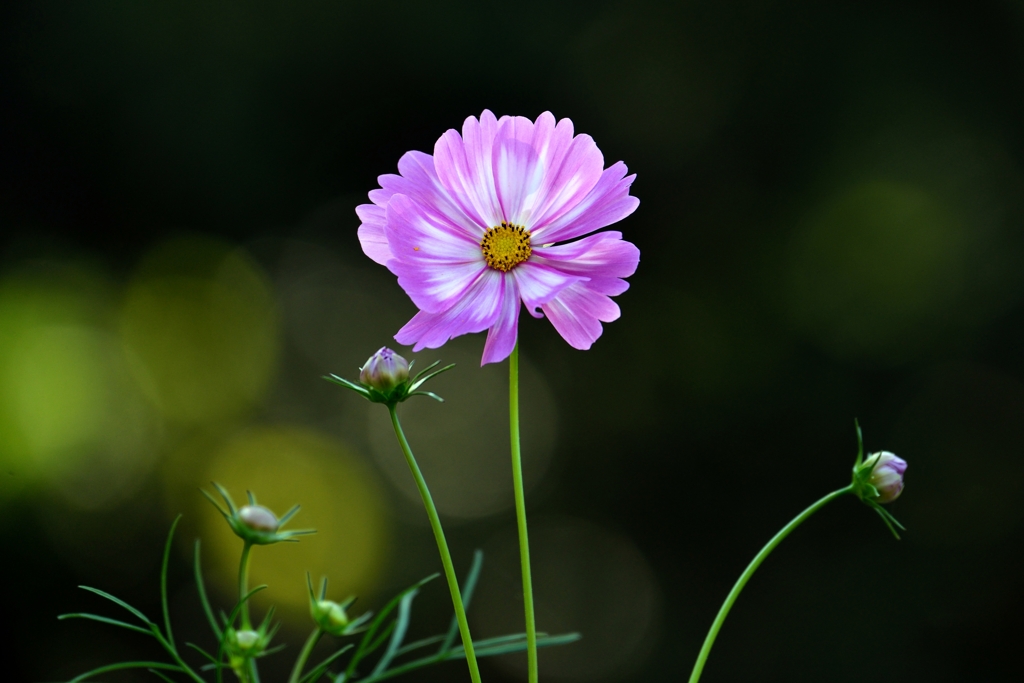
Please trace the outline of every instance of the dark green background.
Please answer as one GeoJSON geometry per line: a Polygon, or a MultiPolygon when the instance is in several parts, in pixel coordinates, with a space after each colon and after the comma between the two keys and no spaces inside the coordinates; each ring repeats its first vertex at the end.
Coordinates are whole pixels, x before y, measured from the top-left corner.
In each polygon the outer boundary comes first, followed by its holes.
{"type": "MultiPolygon", "coordinates": [[[[897,544],[871,512],[846,499],[825,510],[784,544],[749,585],[711,657],[704,681],[1004,681],[1019,673],[1024,591],[1019,559],[1024,532],[1024,250],[1024,5],[1017,2],[460,2],[143,3],[65,1],[4,4],[0,18],[0,271],[11,272],[40,259],[87,258],[123,279],[152,244],[183,231],[213,234],[247,248],[271,271],[276,244],[301,239],[359,262],[354,208],[408,149],[430,150],[438,135],[484,109],[532,117],[548,109],[594,137],[609,163],[622,158],[635,173],[640,208],[619,227],[641,250],[641,265],[620,302],[623,314],[588,353],[570,350],[544,321],[522,320],[523,348],[551,385],[561,410],[554,476],[531,510],[586,519],[632,540],[655,572],[660,602],[649,655],[637,669],[611,680],[681,680],[723,596],[752,553],[803,506],[846,481],[854,453],[853,418],[859,417],[870,449],[890,449],[910,462],[907,491],[891,509],[909,528],[897,544]]],[[[73,673],[70,666],[152,654],[131,638],[52,618],[87,604],[73,586],[95,575],[54,550],[39,528],[45,499],[17,499],[1,507],[4,640],[0,644],[4,680],[53,680],[73,673]]],[[[101,514],[68,511],[69,521],[116,535],[121,516],[145,517],[146,539],[108,553],[155,557],[171,516],[153,507],[145,486],[138,499],[101,514]]],[[[373,347],[328,369],[301,363],[286,343],[280,371],[329,398],[317,375],[358,365],[373,347]]],[[[451,535],[457,558],[509,521],[508,515],[472,523],[451,535]]],[[[147,561],[122,596],[156,615],[155,568],[147,561]]],[[[451,664],[422,679],[457,680],[465,669],[451,664]]],[[[188,583],[185,560],[175,562],[178,588],[188,583]]],[[[485,680],[504,680],[502,670],[486,665],[485,680]]]]}

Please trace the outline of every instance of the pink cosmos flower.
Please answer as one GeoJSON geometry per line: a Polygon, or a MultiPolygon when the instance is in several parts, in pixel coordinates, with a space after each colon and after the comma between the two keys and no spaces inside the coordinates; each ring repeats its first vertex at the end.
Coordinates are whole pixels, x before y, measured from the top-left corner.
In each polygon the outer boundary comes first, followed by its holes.
{"type": "Polygon", "coordinates": [[[398,164],[399,175],[380,175],[380,188],[368,193],[372,203],[356,207],[361,223],[358,234],[364,253],[393,272],[420,311],[394,336],[398,342],[415,348],[437,348],[455,336],[488,330],[481,364],[501,361],[510,355],[516,342],[520,301],[534,317],[547,317],[562,337],[574,348],[587,350],[602,333],[602,323],[617,320],[621,311],[610,298],[625,291],[639,261],[639,250],[618,232],[593,233],[632,214],[640,202],[628,192],[634,178],[621,161],[604,170],[604,157],[589,135],[575,135],[570,119],[557,120],[547,111],[534,121],[521,117],[496,117],[486,109],[479,118],[467,117],[461,134],[449,129],[435,144],[433,156],[414,150],[403,155],[398,164]]]}

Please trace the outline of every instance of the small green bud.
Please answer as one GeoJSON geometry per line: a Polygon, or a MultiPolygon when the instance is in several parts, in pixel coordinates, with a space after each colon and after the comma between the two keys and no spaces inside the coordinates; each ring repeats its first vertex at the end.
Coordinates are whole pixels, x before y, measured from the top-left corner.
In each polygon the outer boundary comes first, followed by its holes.
{"type": "Polygon", "coordinates": [[[232,627],[228,627],[225,631],[224,649],[230,666],[240,678],[240,680],[244,680],[246,664],[248,661],[264,654],[274,634],[268,633],[269,619],[269,615],[256,631],[250,628],[236,630],[232,627]]]}
{"type": "Polygon", "coordinates": [[[346,611],[357,599],[353,596],[349,596],[340,604],[326,598],[327,590],[327,581],[326,576],[321,582],[319,591],[314,592],[311,578],[307,572],[307,583],[309,599],[310,614],[319,629],[324,632],[336,636],[350,635],[366,629],[364,625],[371,617],[373,613],[367,612],[354,619],[350,619],[346,611]]]}
{"type": "Polygon", "coordinates": [[[326,632],[335,635],[342,635],[350,622],[344,608],[337,603],[326,599],[321,599],[311,603],[311,615],[319,627],[326,632]]]}
{"type": "Polygon", "coordinates": [[[409,379],[409,364],[407,360],[387,347],[382,347],[368,359],[360,370],[359,378],[361,383],[367,387],[372,388],[386,395],[391,393],[395,388],[409,379]]]}

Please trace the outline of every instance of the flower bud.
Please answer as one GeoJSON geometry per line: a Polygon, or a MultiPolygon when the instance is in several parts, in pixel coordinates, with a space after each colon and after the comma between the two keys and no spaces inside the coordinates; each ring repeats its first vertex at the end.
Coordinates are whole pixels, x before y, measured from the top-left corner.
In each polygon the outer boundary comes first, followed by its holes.
{"type": "Polygon", "coordinates": [[[337,603],[329,600],[321,599],[311,604],[311,614],[314,620],[322,630],[333,635],[341,635],[350,622],[344,608],[337,603]]]}
{"type": "Polygon", "coordinates": [[[387,394],[409,379],[409,363],[402,357],[387,347],[383,347],[369,358],[361,369],[359,378],[361,383],[382,393],[387,394]]]}
{"type": "Polygon", "coordinates": [[[907,468],[907,462],[890,452],[883,451],[868,456],[862,467],[870,472],[867,482],[877,490],[878,496],[874,501],[883,504],[891,502],[898,498],[904,487],[904,474],[907,468]]]}
{"type": "Polygon", "coordinates": [[[235,534],[248,544],[265,545],[292,540],[296,537],[316,532],[312,530],[282,530],[283,526],[298,512],[299,506],[294,506],[279,518],[269,508],[257,504],[255,494],[248,492],[249,503],[240,508],[236,507],[227,491],[214,481],[214,487],[224,501],[224,507],[208,491],[200,490],[203,494],[217,509],[227,522],[235,534]]]}
{"type": "Polygon", "coordinates": [[[260,643],[261,638],[259,633],[251,629],[235,631],[234,637],[235,643],[240,651],[247,652],[252,650],[257,647],[260,643]]]}
{"type": "Polygon", "coordinates": [[[233,669],[240,680],[246,680],[245,673],[247,662],[265,653],[273,634],[268,632],[269,618],[256,630],[251,628],[235,629],[229,626],[225,629],[224,640],[224,651],[227,656],[229,666],[233,669]]]}
{"type": "Polygon", "coordinates": [[[278,519],[272,511],[261,505],[248,505],[241,507],[238,511],[238,516],[242,523],[254,531],[267,532],[272,532],[277,531],[279,524],[278,519]]]}

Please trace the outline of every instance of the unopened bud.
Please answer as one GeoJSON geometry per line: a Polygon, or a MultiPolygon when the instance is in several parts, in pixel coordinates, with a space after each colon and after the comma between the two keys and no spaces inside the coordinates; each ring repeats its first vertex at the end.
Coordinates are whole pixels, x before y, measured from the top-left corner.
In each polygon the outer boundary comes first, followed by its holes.
{"type": "Polygon", "coordinates": [[[904,474],[907,468],[907,462],[890,452],[882,451],[869,456],[861,466],[870,471],[870,477],[866,480],[879,492],[875,502],[885,504],[893,501],[898,498],[904,487],[904,474]]]}
{"type": "Polygon", "coordinates": [[[382,393],[387,394],[401,384],[409,379],[409,363],[402,357],[387,347],[383,347],[369,358],[361,369],[359,378],[361,383],[382,393]]]}
{"type": "Polygon", "coordinates": [[[247,505],[242,507],[238,511],[238,517],[246,526],[255,531],[272,532],[276,531],[279,526],[278,519],[272,511],[261,505],[247,505]]]}
{"type": "Polygon", "coordinates": [[[319,600],[312,604],[311,610],[314,621],[326,632],[336,635],[341,635],[346,627],[350,623],[344,608],[337,603],[329,600],[319,600]]]}
{"type": "Polygon", "coordinates": [[[247,651],[251,650],[259,645],[261,640],[261,636],[257,631],[251,630],[240,630],[235,633],[235,640],[240,651],[247,651]]]}

